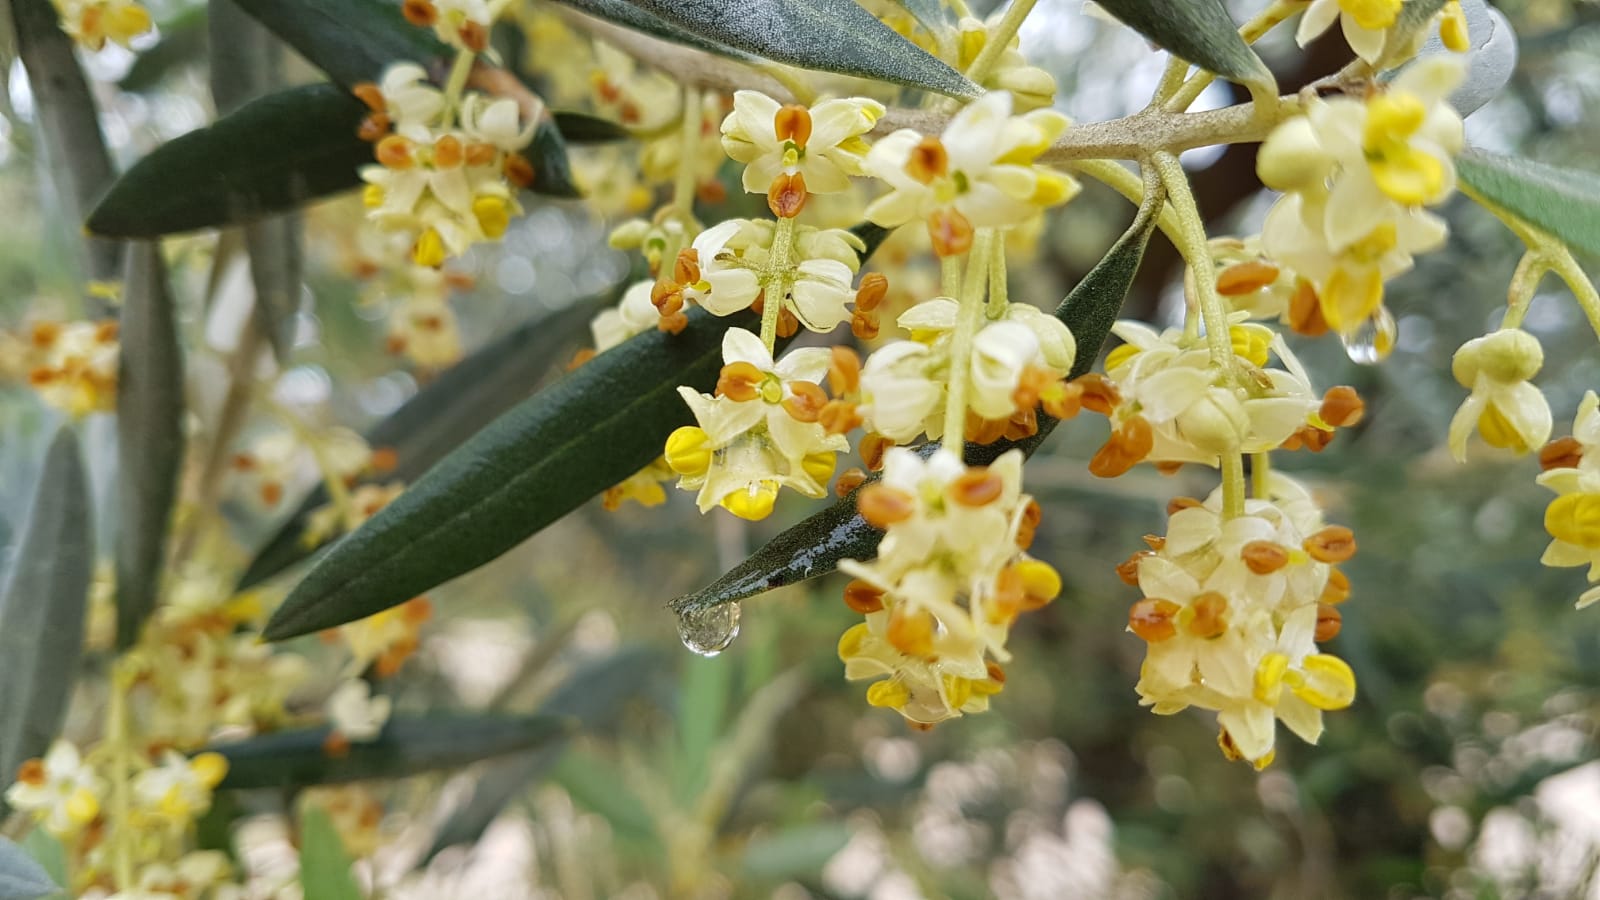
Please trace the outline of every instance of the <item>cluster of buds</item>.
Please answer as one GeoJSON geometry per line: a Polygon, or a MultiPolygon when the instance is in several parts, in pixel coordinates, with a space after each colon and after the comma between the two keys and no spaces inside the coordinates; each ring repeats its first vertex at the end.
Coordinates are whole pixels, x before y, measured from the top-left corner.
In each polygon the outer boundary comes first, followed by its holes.
{"type": "Polygon", "coordinates": [[[150,31],[153,25],[149,11],[136,0],[54,0],[63,30],[81,46],[91,51],[99,51],[109,42],[128,48],[134,39],[150,31]]]}
{"type": "Polygon", "coordinates": [[[871,524],[886,531],[872,562],[841,561],[840,569],[855,578],[845,589],[844,601],[866,619],[845,632],[837,648],[850,680],[874,679],[866,694],[870,705],[895,709],[914,727],[925,729],[950,718],[987,709],[990,697],[1004,688],[1009,629],[1022,613],[1044,607],[1060,593],[1061,578],[1049,565],[1025,555],[1040,520],[1040,506],[1021,490],[1022,453],[1009,450],[988,467],[968,467],[952,452],[938,448],[926,457],[904,447],[887,450],[882,479],[863,488],[857,496],[858,511],[871,524]]]}
{"type": "Polygon", "coordinates": [[[12,336],[0,332],[0,376],[27,382],[46,403],[75,417],[112,410],[115,406],[119,357],[118,325],[115,320],[66,322],[40,321],[33,324],[23,336],[12,336]]]}
{"type": "Polygon", "coordinates": [[[1335,567],[1355,555],[1355,539],[1348,528],[1326,525],[1309,493],[1289,478],[1273,472],[1267,494],[1247,501],[1243,515],[1223,517],[1220,492],[1203,503],[1183,497],[1170,503],[1167,535],[1146,537],[1150,549],[1135,554],[1117,570],[1126,582],[1139,587],[1144,596],[1130,608],[1128,629],[1148,644],[1138,689],[1141,701],[1159,714],[1171,714],[1193,706],[1218,712],[1219,744],[1229,759],[1246,759],[1260,769],[1273,761],[1275,721],[1280,719],[1301,738],[1315,744],[1322,730],[1322,712],[1346,708],[1354,701],[1355,679],[1348,665],[1315,646],[1338,635],[1342,619],[1337,606],[1349,596],[1349,582],[1335,567]]]}
{"type": "Polygon", "coordinates": [[[367,185],[363,195],[369,218],[381,229],[405,233],[412,238],[410,256],[417,265],[438,268],[450,257],[462,255],[473,243],[501,238],[514,215],[522,212],[513,190],[532,184],[533,165],[519,152],[530,144],[537,123],[522,123],[520,105],[511,98],[490,99],[472,91],[452,98],[430,83],[422,66],[403,62],[389,67],[379,84],[359,84],[355,92],[371,111],[360,127],[361,136],[374,142],[377,164],[363,167],[361,174],[367,185]]]}

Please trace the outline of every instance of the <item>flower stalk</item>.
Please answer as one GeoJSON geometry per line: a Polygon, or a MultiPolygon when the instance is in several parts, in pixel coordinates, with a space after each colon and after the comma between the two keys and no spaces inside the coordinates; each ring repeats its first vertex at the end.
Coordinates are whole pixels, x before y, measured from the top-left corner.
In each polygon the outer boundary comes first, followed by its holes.
{"type": "Polygon", "coordinates": [[[948,388],[942,433],[945,446],[959,448],[964,446],[967,401],[973,340],[982,323],[985,301],[986,269],[995,235],[993,229],[983,228],[976,231],[968,257],[968,264],[959,300],[956,325],[952,339],[948,388]]]}

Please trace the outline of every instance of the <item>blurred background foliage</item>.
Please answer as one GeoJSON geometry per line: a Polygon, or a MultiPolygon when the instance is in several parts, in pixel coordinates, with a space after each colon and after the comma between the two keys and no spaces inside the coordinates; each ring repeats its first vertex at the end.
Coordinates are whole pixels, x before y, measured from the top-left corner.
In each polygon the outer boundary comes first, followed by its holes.
{"type": "MultiPolygon", "coordinates": [[[[1450,461],[1442,440],[1463,391],[1448,374],[1453,349],[1496,324],[1520,245],[1484,212],[1461,200],[1450,211],[1452,243],[1390,289],[1401,341],[1383,366],[1354,366],[1334,341],[1296,344],[1320,385],[1352,383],[1368,401],[1367,421],[1320,455],[1292,454],[1282,464],[1321,493],[1332,519],[1354,526],[1363,550],[1347,569],[1355,589],[1334,649],[1357,669],[1362,694],[1314,748],[1287,741],[1266,773],[1224,761],[1202,716],[1151,717],[1132,693],[1142,646],[1123,630],[1133,594],[1112,569],[1162,524],[1167,500],[1212,489],[1202,472],[1165,477],[1147,469],[1104,483],[1084,471],[1105,426],[1086,418],[1063,429],[1029,465],[1029,485],[1047,511],[1034,551],[1064,573],[1064,597],[1017,627],[1007,687],[990,712],[913,734],[891,712],[867,709],[831,650],[852,619],[833,577],[747,602],[741,638],[722,656],[705,660],[680,649],[665,602],[704,583],[809,509],[793,501],[760,526],[695,515],[687,494],[655,509],[587,507],[492,565],[437,591],[420,661],[390,686],[401,710],[450,706],[528,710],[561,691],[591,726],[561,748],[468,771],[383,787],[385,848],[360,865],[380,882],[432,853],[432,863],[391,895],[425,897],[1135,897],[1600,897],[1599,627],[1571,606],[1580,586],[1574,572],[1541,568],[1543,491],[1533,484],[1536,463],[1480,453],[1464,468],[1450,461]]],[[[1521,63],[1509,90],[1467,121],[1472,144],[1600,170],[1600,5],[1589,0],[1502,0],[1521,38],[1521,63]]],[[[308,278],[293,358],[278,387],[358,430],[397,406],[419,383],[384,352],[382,306],[362,305],[336,250],[339,219],[312,214],[308,278]]],[[[479,287],[455,303],[468,350],[507,329],[611,288],[629,268],[582,202],[542,202],[497,246],[476,249],[465,262],[479,287]]],[[[57,214],[46,160],[37,155],[27,86],[11,65],[0,133],[0,327],[75,309],[74,229],[57,214]]],[[[105,127],[123,164],[210,116],[195,10],[175,1],[155,5],[163,40],[138,61],[110,50],[91,61],[105,88],[105,127]]],[[[1122,115],[1142,105],[1162,66],[1136,35],[1082,15],[1077,0],[1049,0],[1028,21],[1023,50],[1060,81],[1059,106],[1080,121],[1122,115]]],[[[1091,186],[1040,235],[1037,259],[1010,277],[1014,292],[1053,305],[1123,229],[1131,210],[1111,192],[1091,186]]],[[[1577,311],[1550,283],[1526,321],[1547,349],[1540,385],[1566,423],[1585,389],[1600,387],[1600,359],[1577,311]]],[[[0,388],[0,567],[55,420],[24,390],[0,388]]],[[[1255,189],[1252,147],[1192,153],[1199,200],[1217,235],[1257,228],[1267,202],[1255,189]]],[[[1182,299],[1176,256],[1156,239],[1129,314],[1167,323],[1182,299]]],[[[1348,52],[1333,38],[1302,53],[1277,34],[1262,49],[1288,90],[1337,67],[1348,52]]],[[[173,241],[186,335],[200,337],[207,312],[198,306],[211,239],[173,241]]],[[[273,517],[239,499],[233,509],[240,564],[276,525],[273,517]]],[[[89,423],[88,450],[102,492],[114,473],[89,423]]],[[[214,361],[202,346],[190,355],[200,390],[214,361]]],[[[588,337],[577,328],[552,375],[588,337]]],[[[1200,105],[1232,102],[1219,84],[1200,105]]]]}

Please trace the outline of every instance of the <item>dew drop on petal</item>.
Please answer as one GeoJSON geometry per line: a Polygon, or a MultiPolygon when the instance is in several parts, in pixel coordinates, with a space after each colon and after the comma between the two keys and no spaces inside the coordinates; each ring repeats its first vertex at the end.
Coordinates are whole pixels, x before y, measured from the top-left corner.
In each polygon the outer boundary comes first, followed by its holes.
{"type": "Polygon", "coordinates": [[[696,610],[678,612],[678,632],[683,645],[692,652],[707,658],[717,656],[731,645],[739,632],[740,606],[736,601],[696,610]]]}
{"type": "Polygon", "coordinates": [[[1359,364],[1373,365],[1387,358],[1395,346],[1398,328],[1393,316],[1386,307],[1380,306],[1376,312],[1351,333],[1339,335],[1349,359],[1359,364]]]}

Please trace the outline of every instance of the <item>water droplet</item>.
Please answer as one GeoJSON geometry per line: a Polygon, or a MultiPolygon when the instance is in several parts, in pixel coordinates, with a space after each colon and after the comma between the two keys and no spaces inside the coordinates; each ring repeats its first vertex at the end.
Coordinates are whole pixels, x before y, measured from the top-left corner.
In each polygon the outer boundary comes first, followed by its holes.
{"type": "Polygon", "coordinates": [[[740,607],[736,601],[700,609],[678,613],[678,629],[680,638],[685,647],[695,653],[708,658],[718,655],[730,646],[739,633],[740,607]]]}
{"type": "Polygon", "coordinates": [[[1373,365],[1387,358],[1395,346],[1398,328],[1392,315],[1386,307],[1380,306],[1376,312],[1352,332],[1339,336],[1350,359],[1358,364],[1373,365]]]}

